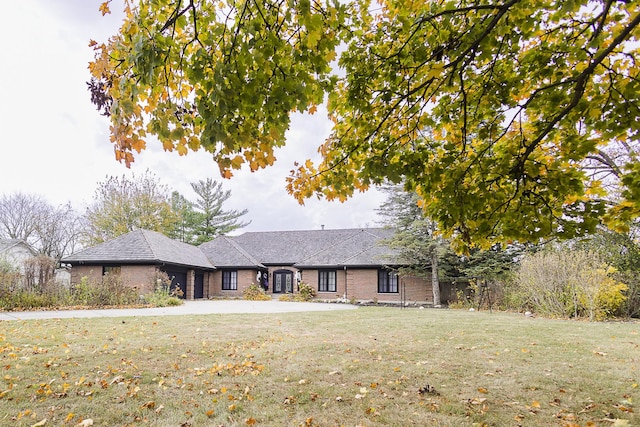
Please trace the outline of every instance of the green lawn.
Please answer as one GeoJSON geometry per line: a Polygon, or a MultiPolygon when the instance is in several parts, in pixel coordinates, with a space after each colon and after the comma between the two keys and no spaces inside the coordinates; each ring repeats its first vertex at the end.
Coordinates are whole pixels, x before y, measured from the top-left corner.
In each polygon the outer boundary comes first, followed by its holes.
{"type": "Polygon", "coordinates": [[[46,419],[46,426],[72,426],[91,418],[96,426],[150,425],[157,426],[259,425],[276,426],[381,426],[385,425],[452,426],[478,425],[501,426],[611,426],[640,425],[640,323],[595,323],[527,318],[516,314],[369,307],[351,311],[311,313],[145,317],[0,322],[0,426],[31,426],[46,419]]]}

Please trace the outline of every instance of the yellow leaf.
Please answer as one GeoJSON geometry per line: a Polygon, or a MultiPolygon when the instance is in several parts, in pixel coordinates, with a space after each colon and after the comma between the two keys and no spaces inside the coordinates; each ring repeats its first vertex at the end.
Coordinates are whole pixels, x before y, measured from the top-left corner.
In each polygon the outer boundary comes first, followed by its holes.
{"type": "Polygon", "coordinates": [[[66,416],[65,421],[65,422],[69,422],[70,421],[74,418],[75,414],[74,413],[70,413],[66,416]]]}
{"type": "Polygon", "coordinates": [[[250,417],[252,418],[248,418],[245,422],[247,425],[251,426],[256,424],[257,422],[254,418],[250,417]]]}
{"type": "Polygon", "coordinates": [[[45,419],[42,420],[32,425],[32,427],[40,427],[45,425],[47,421],[46,417],[45,419]]]}
{"type": "Polygon", "coordinates": [[[231,165],[233,169],[240,169],[241,166],[244,162],[244,158],[242,156],[238,155],[231,160],[231,165]]]}
{"type": "Polygon", "coordinates": [[[210,418],[214,415],[215,411],[214,410],[210,410],[206,412],[206,416],[210,418]]]}
{"type": "Polygon", "coordinates": [[[534,401],[531,405],[532,408],[539,408],[541,407],[540,402],[536,401],[534,401]]]}
{"type": "Polygon", "coordinates": [[[174,148],[174,145],[172,141],[165,140],[162,144],[163,144],[163,149],[166,151],[172,152],[174,148]]]}
{"type": "Polygon", "coordinates": [[[178,144],[177,148],[178,154],[182,156],[187,154],[188,153],[188,149],[186,145],[180,144],[178,144]]]}
{"type": "Polygon", "coordinates": [[[102,14],[102,16],[106,15],[111,13],[109,6],[109,4],[110,0],[104,2],[99,6],[99,10],[102,14]]]}
{"type": "Polygon", "coordinates": [[[481,387],[477,389],[478,391],[479,392],[484,394],[488,393],[488,390],[484,388],[481,387]]]}
{"type": "Polygon", "coordinates": [[[228,406],[228,410],[231,412],[235,410],[236,409],[236,405],[234,404],[232,404],[228,406]]]}

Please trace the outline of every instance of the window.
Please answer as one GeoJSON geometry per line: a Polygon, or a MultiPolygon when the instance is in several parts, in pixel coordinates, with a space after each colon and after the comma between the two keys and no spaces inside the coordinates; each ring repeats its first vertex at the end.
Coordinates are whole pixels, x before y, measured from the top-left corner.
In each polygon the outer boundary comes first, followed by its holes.
{"type": "Polygon", "coordinates": [[[336,292],[336,270],[319,270],[318,275],[318,292],[336,292]]]}
{"type": "Polygon", "coordinates": [[[378,270],[378,293],[398,293],[398,276],[395,272],[387,270],[378,270]]]}
{"type": "Polygon", "coordinates": [[[222,290],[237,290],[237,270],[228,270],[226,271],[222,271],[222,290]]]}
{"type": "Polygon", "coordinates": [[[119,266],[103,266],[103,270],[102,272],[103,276],[108,275],[116,275],[120,274],[121,270],[121,267],[119,266]]]}

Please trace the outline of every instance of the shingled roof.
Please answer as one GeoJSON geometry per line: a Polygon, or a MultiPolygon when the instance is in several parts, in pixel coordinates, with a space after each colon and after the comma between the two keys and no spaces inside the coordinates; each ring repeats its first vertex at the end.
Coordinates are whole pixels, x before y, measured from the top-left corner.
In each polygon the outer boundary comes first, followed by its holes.
{"type": "Polygon", "coordinates": [[[386,265],[395,264],[396,252],[383,243],[384,241],[392,237],[393,231],[389,229],[378,229],[362,229],[356,230],[348,237],[318,251],[296,262],[296,266],[300,268],[305,267],[322,267],[343,266],[360,267],[386,265]]]}
{"type": "Polygon", "coordinates": [[[261,263],[244,249],[230,237],[224,236],[220,236],[211,241],[204,243],[199,246],[201,250],[216,267],[224,267],[228,268],[239,267],[265,267],[261,263]]]}
{"type": "Polygon", "coordinates": [[[288,265],[300,267],[325,266],[370,266],[392,264],[395,252],[385,245],[384,240],[393,236],[393,230],[381,228],[361,229],[312,230],[265,232],[249,232],[236,236],[222,236],[200,246],[211,262],[218,267],[247,267],[273,265],[288,265]]]}
{"type": "Polygon", "coordinates": [[[171,239],[160,233],[147,230],[137,230],[63,258],[62,262],[73,264],[153,264],[163,263],[209,269],[218,268],[264,268],[268,266],[295,266],[301,268],[326,267],[371,267],[383,265],[393,265],[396,252],[383,243],[393,235],[394,230],[383,228],[362,228],[356,229],[314,230],[263,232],[249,232],[236,236],[220,236],[197,247],[171,239]]]}
{"type": "Polygon", "coordinates": [[[174,240],[158,232],[147,230],[136,230],[98,245],[85,249],[62,259],[62,262],[72,264],[98,264],[102,263],[155,264],[161,263],[197,267],[207,269],[215,268],[198,247],[174,240]]]}

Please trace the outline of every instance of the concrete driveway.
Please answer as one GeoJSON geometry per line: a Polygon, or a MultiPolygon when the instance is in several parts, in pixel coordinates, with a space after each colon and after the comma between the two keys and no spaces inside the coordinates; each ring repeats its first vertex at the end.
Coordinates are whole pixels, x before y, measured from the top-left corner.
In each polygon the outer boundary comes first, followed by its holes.
{"type": "Polygon", "coordinates": [[[230,300],[198,300],[196,301],[186,301],[180,306],[157,308],[102,309],[86,310],[29,311],[21,312],[0,312],[0,321],[7,320],[50,319],[75,318],[118,317],[153,316],[180,315],[218,314],[235,313],[277,313],[323,311],[346,310],[352,310],[358,307],[349,304],[302,302],[262,301],[230,300]]]}

